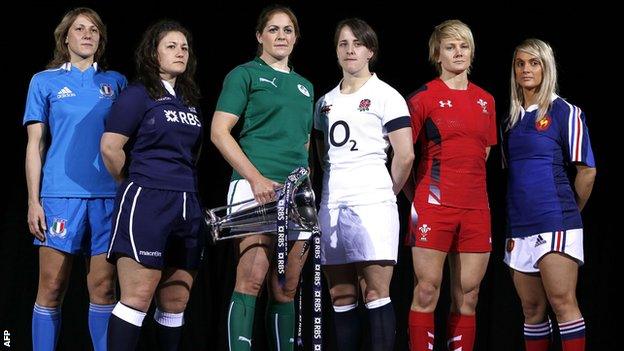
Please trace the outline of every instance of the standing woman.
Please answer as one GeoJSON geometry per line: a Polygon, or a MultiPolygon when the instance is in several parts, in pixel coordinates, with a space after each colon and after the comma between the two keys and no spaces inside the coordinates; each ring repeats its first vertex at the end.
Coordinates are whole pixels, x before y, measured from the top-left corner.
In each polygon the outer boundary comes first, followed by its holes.
{"type": "Polygon", "coordinates": [[[334,310],[334,322],[338,350],[359,350],[361,338],[360,321],[356,310],[360,286],[368,314],[371,350],[393,350],[395,337],[395,315],[389,295],[389,287],[397,257],[400,225],[395,195],[400,192],[410,173],[414,156],[409,112],[405,100],[396,90],[378,78],[370,69],[378,53],[378,39],[373,29],[363,20],[355,18],[341,21],[335,31],[334,41],[338,62],[344,74],[340,83],[320,99],[316,106],[315,125],[321,137],[316,139],[319,155],[323,155],[324,182],[319,218],[321,229],[321,259],[328,282],[334,310]],[[387,150],[391,144],[394,152],[390,175],[386,167],[387,150]]]}
{"type": "Polygon", "coordinates": [[[107,71],[97,64],[104,53],[107,40],[106,29],[98,14],[91,9],[82,7],[68,11],[54,31],[56,45],[52,61],[47,65],[48,69],[33,76],[30,84],[23,122],[27,128],[28,138],[26,153],[26,177],[28,188],[28,223],[30,232],[35,236],[34,244],[39,246],[39,285],[32,320],[33,350],[54,350],[57,341],[61,322],[61,308],[75,254],[84,254],[88,263],[87,280],[90,304],[89,309],[89,327],[94,350],[106,350],[106,330],[109,317],[115,303],[114,266],[106,262],[105,254],[110,236],[110,221],[116,189],[115,182],[105,169],[99,154],[99,142],[112,104],[126,84],[125,76],[113,71],[107,71]],[[45,140],[48,132],[51,137],[51,141],[45,140]]]}
{"type": "Polygon", "coordinates": [[[129,174],[118,190],[112,227],[113,233],[107,257],[111,262],[116,262],[122,297],[115,307],[109,325],[108,341],[112,350],[134,350],[139,337],[141,325],[155,293],[157,306],[154,316],[158,331],[158,342],[162,350],[176,350],[180,339],[184,313],[196,272],[200,264],[203,246],[200,234],[200,224],[203,219],[198,197],[196,166],[201,144],[202,124],[197,108],[199,91],[193,79],[196,63],[191,44],[191,34],[177,22],[161,21],[148,28],[136,52],[138,82],[126,88],[114,106],[101,142],[101,148],[107,168],[114,178],[121,182],[125,176],[123,170],[127,160],[122,147],[131,140],[129,174]]]}
{"type": "MultiPolygon", "coordinates": [[[[231,213],[275,198],[275,190],[296,167],[308,167],[308,151],[313,111],[313,88],[310,82],[293,71],[288,59],[299,36],[299,27],[296,17],[288,7],[272,6],[263,10],[258,19],[256,30],[256,38],[258,42],[258,56],[253,60],[237,67],[226,76],[212,121],[210,138],[234,170],[227,199],[229,205],[253,198],[255,202],[232,208],[231,213]],[[231,130],[240,120],[243,124],[238,142],[231,136],[231,130]]],[[[307,255],[304,249],[304,240],[309,238],[310,233],[303,233],[297,237],[290,234],[287,240],[300,240],[288,245],[290,252],[286,268],[286,280],[282,287],[278,282],[276,269],[270,264],[274,245],[274,236],[264,235],[251,235],[237,241],[239,253],[235,287],[228,310],[228,337],[230,350],[250,350],[256,298],[270,268],[269,295],[266,317],[266,327],[272,349],[293,350],[295,313],[293,303],[301,270],[307,255]]]]}
{"type": "Polygon", "coordinates": [[[427,350],[434,342],[434,311],[438,302],[445,258],[449,258],[452,303],[447,328],[447,343],[449,350],[472,351],[476,332],[475,315],[480,283],[486,271],[491,249],[491,225],[486,183],[486,162],[491,145],[496,143],[496,122],[494,100],[491,95],[468,80],[468,75],[474,56],[475,47],[472,33],[467,25],[457,20],[448,20],[435,27],[429,41],[429,59],[436,67],[440,76],[422,87],[408,99],[415,141],[420,140],[422,156],[416,175],[416,189],[406,191],[413,199],[411,227],[407,242],[412,248],[415,284],[409,320],[411,350],[427,350]]]}
{"type": "Polygon", "coordinates": [[[581,109],[556,95],[557,87],[557,72],[553,51],[547,43],[537,39],[528,39],[515,48],[511,72],[511,107],[504,146],[509,169],[509,177],[507,197],[508,233],[505,261],[509,266],[514,284],[521,301],[525,319],[524,330],[526,351],[547,351],[550,343],[552,327],[545,308],[549,302],[558,322],[564,351],[582,351],[585,347],[585,323],[578,306],[575,294],[579,265],[583,264],[583,226],[580,213],[590,196],[596,174],[595,163],[584,115],[581,109]],[[568,178],[569,168],[575,168],[576,174],[573,180],[568,178]]]}

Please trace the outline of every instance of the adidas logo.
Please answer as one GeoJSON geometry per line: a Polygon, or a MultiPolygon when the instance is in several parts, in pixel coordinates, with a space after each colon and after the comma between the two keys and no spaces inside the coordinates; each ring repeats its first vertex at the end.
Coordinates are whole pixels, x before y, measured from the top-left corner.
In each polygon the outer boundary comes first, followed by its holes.
{"type": "Polygon", "coordinates": [[[63,87],[62,89],[58,91],[57,96],[59,99],[63,98],[76,96],[76,94],[71,91],[68,87],[63,87]]]}
{"type": "Polygon", "coordinates": [[[535,247],[539,246],[540,245],[545,244],[548,242],[542,238],[539,234],[536,240],[535,247]]]}

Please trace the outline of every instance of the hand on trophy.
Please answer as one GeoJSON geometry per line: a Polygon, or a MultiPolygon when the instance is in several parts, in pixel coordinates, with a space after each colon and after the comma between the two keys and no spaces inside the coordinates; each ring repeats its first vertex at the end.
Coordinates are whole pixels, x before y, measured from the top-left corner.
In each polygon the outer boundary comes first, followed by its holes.
{"type": "Polygon", "coordinates": [[[282,187],[282,185],[276,182],[266,178],[262,175],[258,175],[258,177],[254,179],[250,179],[249,182],[253,192],[255,200],[260,204],[265,204],[270,202],[276,200],[276,190],[282,187]]]}

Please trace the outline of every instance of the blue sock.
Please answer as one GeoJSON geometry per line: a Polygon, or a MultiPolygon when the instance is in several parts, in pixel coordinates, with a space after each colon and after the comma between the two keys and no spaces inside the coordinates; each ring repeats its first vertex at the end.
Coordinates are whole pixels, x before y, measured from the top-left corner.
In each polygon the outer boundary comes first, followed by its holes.
{"type": "Polygon", "coordinates": [[[61,324],[61,310],[60,306],[56,307],[43,307],[35,303],[33,310],[32,325],[32,334],[33,350],[41,351],[54,350],[57,342],[61,324]]]}
{"type": "Polygon", "coordinates": [[[109,320],[108,329],[108,337],[107,344],[110,350],[121,351],[134,351],[138,343],[142,326],[146,313],[134,309],[118,302],[113,310],[109,320]]]}
{"type": "Polygon", "coordinates": [[[88,315],[88,323],[94,351],[107,351],[107,329],[110,315],[116,304],[104,305],[90,303],[88,315]]]}
{"type": "Polygon", "coordinates": [[[395,314],[390,297],[384,298],[372,301],[366,304],[370,328],[370,335],[371,345],[370,349],[373,351],[379,351],[394,350],[396,325],[395,314]]]}

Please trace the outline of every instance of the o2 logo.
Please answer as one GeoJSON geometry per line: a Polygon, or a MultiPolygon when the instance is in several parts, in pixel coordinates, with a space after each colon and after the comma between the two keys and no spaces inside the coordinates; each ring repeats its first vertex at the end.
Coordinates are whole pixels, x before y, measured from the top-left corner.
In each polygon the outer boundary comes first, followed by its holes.
{"type": "Polygon", "coordinates": [[[349,126],[346,122],[342,120],[338,120],[330,127],[329,134],[331,146],[332,145],[336,147],[341,147],[349,142],[351,145],[350,151],[358,151],[357,144],[356,140],[349,140],[350,136],[350,130],[349,126]],[[335,134],[337,128],[341,127],[344,131],[344,136],[342,140],[338,141],[335,134]]]}

